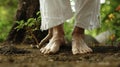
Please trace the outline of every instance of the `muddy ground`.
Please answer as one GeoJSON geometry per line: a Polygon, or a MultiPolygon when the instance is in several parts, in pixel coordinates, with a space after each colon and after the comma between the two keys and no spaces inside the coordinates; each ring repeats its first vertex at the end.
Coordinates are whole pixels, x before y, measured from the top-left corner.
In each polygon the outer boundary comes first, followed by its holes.
{"type": "MultiPolygon", "coordinates": [[[[17,47],[17,48],[25,50],[26,52],[17,53],[11,52],[11,54],[7,53],[5,54],[1,53],[0,56],[0,67],[120,67],[120,47],[116,46],[96,46],[92,47],[92,48],[94,52],[92,53],[90,53],[82,55],[72,55],[71,48],[70,46],[61,47],[59,52],[57,54],[51,55],[44,55],[40,53],[39,49],[34,49],[32,48],[28,45],[18,45],[14,46],[17,47]]],[[[7,50],[6,48],[5,50],[7,50]]],[[[17,49],[16,50],[17,52],[17,49]]]]}

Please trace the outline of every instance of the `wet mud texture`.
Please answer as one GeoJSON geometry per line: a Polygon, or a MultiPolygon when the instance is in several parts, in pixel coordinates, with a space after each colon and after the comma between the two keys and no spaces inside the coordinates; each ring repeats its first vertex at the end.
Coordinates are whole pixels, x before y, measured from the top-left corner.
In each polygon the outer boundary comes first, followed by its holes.
{"type": "Polygon", "coordinates": [[[120,67],[120,47],[114,46],[96,46],[92,47],[92,48],[94,52],[92,53],[85,54],[81,55],[72,55],[71,48],[70,46],[65,46],[60,48],[60,50],[57,54],[51,55],[44,55],[40,53],[39,49],[33,49],[28,45],[17,45],[14,47],[9,47],[9,50],[7,45],[7,47],[4,47],[0,48],[0,67],[120,67]],[[5,51],[9,51],[7,52],[4,54],[5,51]],[[3,48],[5,49],[2,49],[3,48]]]}

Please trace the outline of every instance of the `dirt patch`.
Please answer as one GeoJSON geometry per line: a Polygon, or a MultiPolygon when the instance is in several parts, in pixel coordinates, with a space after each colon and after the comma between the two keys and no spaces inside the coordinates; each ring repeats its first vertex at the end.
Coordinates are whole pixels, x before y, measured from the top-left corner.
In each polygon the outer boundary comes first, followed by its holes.
{"type": "Polygon", "coordinates": [[[81,55],[73,55],[71,51],[71,47],[69,46],[65,46],[60,48],[60,50],[57,54],[51,55],[44,55],[40,53],[39,49],[33,49],[28,45],[16,45],[18,46],[14,46],[20,49],[23,49],[27,51],[30,51],[30,53],[21,53],[17,54],[16,52],[16,54],[6,55],[1,54],[0,57],[0,67],[97,67],[95,66],[100,67],[120,67],[120,47],[114,46],[95,46],[90,48],[92,48],[94,52],[92,53],[85,54],[81,55]]]}
{"type": "Polygon", "coordinates": [[[20,54],[24,54],[29,53],[31,52],[23,49],[17,48],[14,46],[7,45],[5,46],[0,46],[0,54],[7,55],[20,54]]]}

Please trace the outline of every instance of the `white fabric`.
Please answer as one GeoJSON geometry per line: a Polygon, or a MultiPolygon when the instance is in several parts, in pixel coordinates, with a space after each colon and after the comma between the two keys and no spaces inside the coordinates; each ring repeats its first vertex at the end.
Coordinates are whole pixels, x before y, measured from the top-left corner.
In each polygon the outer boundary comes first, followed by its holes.
{"type": "MultiPolygon", "coordinates": [[[[73,14],[70,4],[70,0],[39,0],[40,2],[40,6],[41,14],[42,18],[41,27],[42,30],[46,30],[53,27],[63,23],[68,19],[72,17],[73,15],[73,14]]],[[[87,29],[91,29],[99,26],[98,15],[99,17],[99,10],[100,0],[75,0],[75,10],[76,8],[75,17],[75,26],[81,27],[87,29]]]]}

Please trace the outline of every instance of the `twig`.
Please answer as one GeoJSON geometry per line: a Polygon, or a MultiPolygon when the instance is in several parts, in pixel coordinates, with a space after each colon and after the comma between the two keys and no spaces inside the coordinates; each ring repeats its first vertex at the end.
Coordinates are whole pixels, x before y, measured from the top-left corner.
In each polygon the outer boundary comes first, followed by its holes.
{"type": "Polygon", "coordinates": [[[43,38],[39,44],[38,46],[37,44],[37,48],[41,48],[45,43],[49,41],[50,38],[51,40],[52,35],[52,31],[54,30],[50,29],[49,30],[48,34],[44,39],[43,38]]]}

